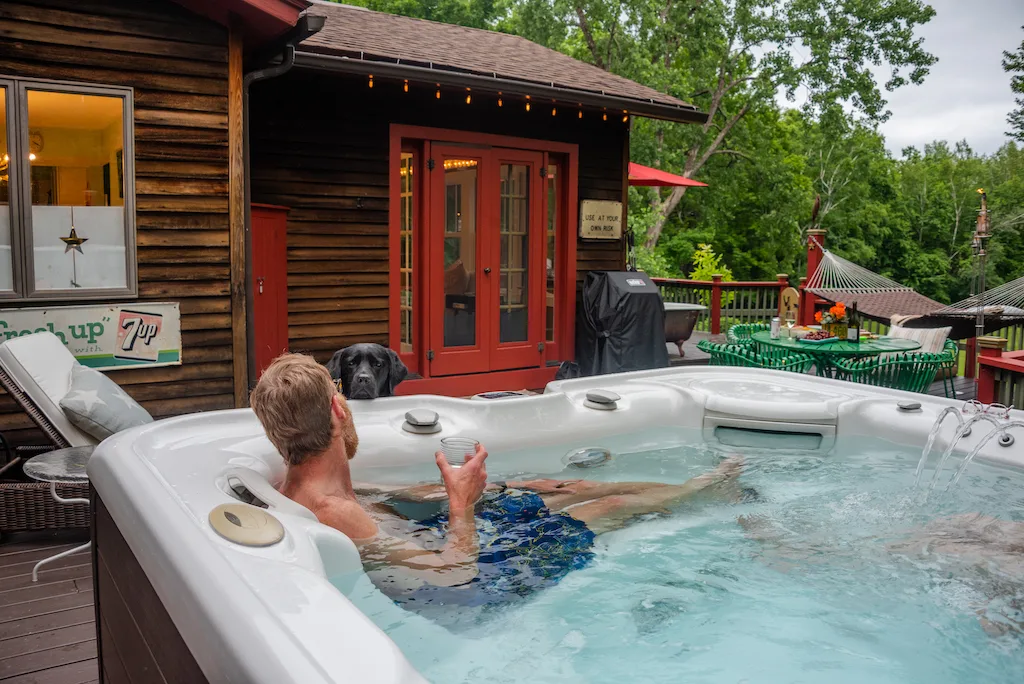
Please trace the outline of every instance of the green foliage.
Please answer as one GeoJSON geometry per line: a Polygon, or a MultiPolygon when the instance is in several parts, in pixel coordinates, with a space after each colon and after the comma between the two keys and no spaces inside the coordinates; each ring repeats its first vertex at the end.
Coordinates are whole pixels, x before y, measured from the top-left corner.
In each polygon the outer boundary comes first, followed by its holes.
{"type": "Polygon", "coordinates": [[[715,253],[711,244],[701,243],[693,254],[691,262],[694,267],[690,274],[690,279],[708,281],[712,280],[712,275],[722,275],[722,281],[730,282],[735,280],[731,270],[724,264],[722,256],[715,253]]]}

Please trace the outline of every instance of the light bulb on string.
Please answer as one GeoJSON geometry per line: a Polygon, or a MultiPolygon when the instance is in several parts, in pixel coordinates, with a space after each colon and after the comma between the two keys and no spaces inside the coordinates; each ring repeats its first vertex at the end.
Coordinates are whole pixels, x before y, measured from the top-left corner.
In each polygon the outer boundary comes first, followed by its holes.
{"type": "Polygon", "coordinates": [[[404,80],[403,88],[404,92],[408,92],[409,90],[409,84],[408,80],[404,80]]]}
{"type": "Polygon", "coordinates": [[[470,104],[471,102],[471,97],[470,88],[467,88],[466,103],[466,104],[470,104]]]}
{"type": "Polygon", "coordinates": [[[583,113],[581,108],[578,112],[578,118],[581,119],[583,118],[583,113]]]}
{"type": "Polygon", "coordinates": [[[498,92],[497,105],[499,107],[503,107],[502,94],[500,91],[498,92]]]}
{"type": "Polygon", "coordinates": [[[435,95],[436,99],[440,99],[441,97],[440,84],[436,84],[437,89],[435,95]]]}
{"type": "Polygon", "coordinates": [[[627,123],[629,118],[627,110],[623,110],[623,117],[622,122],[627,123]]]}
{"type": "Polygon", "coordinates": [[[374,87],[374,83],[373,76],[371,73],[368,77],[368,87],[372,89],[374,87]]]}
{"type": "Polygon", "coordinates": [[[556,116],[556,108],[554,107],[552,107],[551,114],[553,117],[556,116]]]}
{"type": "Polygon", "coordinates": [[[527,112],[530,111],[531,105],[530,101],[530,97],[528,94],[526,97],[525,95],[526,103],[525,108],[527,112]]]}
{"type": "Polygon", "coordinates": [[[605,110],[602,115],[602,119],[603,121],[607,121],[607,113],[605,110]]]}

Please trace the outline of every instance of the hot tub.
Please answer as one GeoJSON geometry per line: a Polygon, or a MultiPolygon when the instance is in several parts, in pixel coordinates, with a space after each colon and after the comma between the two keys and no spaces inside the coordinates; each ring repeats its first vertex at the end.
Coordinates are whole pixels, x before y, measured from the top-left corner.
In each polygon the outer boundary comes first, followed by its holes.
{"type": "MultiPolygon", "coordinates": [[[[928,522],[906,512],[927,488],[909,486],[921,447],[948,400],[785,373],[748,369],[689,367],[554,382],[542,395],[484,402],[431,396],[398,397],[351,404],[361,438],[352,478],[381,484],[437,481],[432,455],[441,437],[460,434],[479,437],[490,449],[492,478],[529,473],[568,478],[681,480],[708,469],[722,453],[745,453],[751,469],[740,482],[757,496],[668,516],[654,516],[599,538],[595,562],[511,610],[508,625],[491,617],[462,630],[445,628],[390,603],[366,580],[354,543],[272,489],[283,478],[284,466],[250,410],[198,414],[152,423],[105,440],[91,460],[100,658],[105,672],[143,666],[164,671],[166,680],[286,683],[516,681],[735,681],[777,669],[779,681],[791,681],[795,670],[820,681],[951,681],[964,672],[926,650],[951,621],[971,637],[958,644],[987,681],[1021,681],[1020,644],[1001,643],[978,628],[970,596],[938,585],[907,597],[898,578],[928,571],[893,560],[865,562],[861,550],[851,556],[849,573],[822,569],[820,545],[854,527],[903,514],[907,525],[928,522]],[[219,504],[254,501],[283,527],[283,540],[266,547],[243,546],[223,538],[211,527],[209,515],[219,504]],[[402,428],[407,410],[436,410],[441,431],[417,435],[402,428]],[[567,463],[567,455],[593,445],[614,454],[608,464],[584,470],[567,463]],[[807,510],[827,513],[827,521],[807,524],[786,517],[807,510]],[[861,614],[859,606],[879,591],[879,611],[861,614]],[[845,479],[872,466],[870,485],[845,479]],[[849,583],[857,576],[869,577],[862,594],[849,583]],[[597,402],[586,396],[597,388],[613,392],[597,402]],[[906,602],[894,608],[887,584],[906,602]]],[[[1024,519],[1022,432],[1013,446],[987,442],[960,488],[993,499],[994,514],[1024,519]]],[[[985,422],[963,440],[963,451],[981,442],[992,428],[985,422]]],[[[935,492],[935,510],[959,512],[935,492]]],[[[947,422],[938,441],[949,440],[954,426],[947,422]]]]}
{"type": "Polygon", "coordinates": [[[691,336],[700,313],[706,310],[705,306],[697,304],[664,302],[665,314],[665,335],[666,341],[677,344],[680,357],[684,356],[683,345],[691,336]]]}

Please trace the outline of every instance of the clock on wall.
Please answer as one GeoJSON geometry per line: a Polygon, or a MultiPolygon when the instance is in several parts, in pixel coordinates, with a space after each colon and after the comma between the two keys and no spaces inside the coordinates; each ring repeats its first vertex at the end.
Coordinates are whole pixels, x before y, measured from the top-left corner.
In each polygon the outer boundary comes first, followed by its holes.
{"type": "Polygon", "coordinates": [[[44,145],[44,139],[40,130],[29,130],[29,136],[30,152],[37,154],[42,152],[44,145]]]}

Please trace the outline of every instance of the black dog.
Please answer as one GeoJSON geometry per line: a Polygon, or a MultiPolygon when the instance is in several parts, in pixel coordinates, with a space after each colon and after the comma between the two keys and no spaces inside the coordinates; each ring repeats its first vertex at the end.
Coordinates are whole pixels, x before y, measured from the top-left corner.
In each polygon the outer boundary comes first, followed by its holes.
{"type": "Polygon", "coordinates": [[[336,351],[326,365],[333,379],[340,380],[341,390],[347,399],[370,399],[393,396],[395,387],[407,377],[409,371],[394,351],[378,344],[361,343],[336,351]]]}

